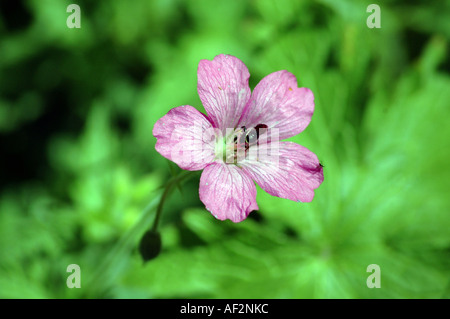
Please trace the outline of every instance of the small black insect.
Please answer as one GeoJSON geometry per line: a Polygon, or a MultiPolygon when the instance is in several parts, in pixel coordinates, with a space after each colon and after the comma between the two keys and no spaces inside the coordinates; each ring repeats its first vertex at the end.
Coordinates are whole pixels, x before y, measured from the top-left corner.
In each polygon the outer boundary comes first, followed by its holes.
{"type": "Polygon", "coordinates": [[[261,134],[263,134],[268,130],[268,126],[264,124],[259,124],[254,127],[249,129],[243,126],[235,131],[233,141],[234,139],[234,150],[235,152],[234,157],[236,161],[239,151],[245,151],[245,155],[251,146],[259,143],[258,141],[261,134]]]}
{"type": "Polygon", "coordinates": [[[245,138],[245,143],[248,144],[253,144],[257,142],[258,138],[258,134],[255,128],[250,128],[250,129],[246,131],[245,138]]]}
{"type": "Polygon", "coordinates": [[[268,126],[264,124],[259,124],[254,127],[255,128],[249,128],[251,129],[245,131],[245,145],[247,149],[250,145],[256,144],[258,140],[260,135],[264,133],[265,130],[267,130],[268,126]]]}

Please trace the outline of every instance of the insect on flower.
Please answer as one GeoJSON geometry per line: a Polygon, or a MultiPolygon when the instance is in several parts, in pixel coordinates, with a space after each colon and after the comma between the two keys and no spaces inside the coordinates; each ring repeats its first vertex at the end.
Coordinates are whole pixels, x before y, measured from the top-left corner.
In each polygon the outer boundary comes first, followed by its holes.
{"type": "Polygon", "coordinates": [[[304,130],[310,122],[314,109],[314,96],[310,89],[298,87],[295,75],[285,70],[272,73],[263,78],[252,92],[248,86],[249,72],[243,62],[234,56],[221,54],[211,60],[201,60],[198,69],[198,93],[208,115],[202,114],[193,107],[188,105],[173,108],[156,123],[153,129],[153,135],[157,138],[156,149],[160,154],[179,165],[183,170],[203,170],[200,180],[199,195],[207,210],[220,220],[230,219],[234,222],[239,222],[245,219],[251,211],[258,210],[255,182],[263,189],[271,195],[300,202],[310,202],[314,196],[314,191],[323,181],[323,170],[316,155],[304,147],[294,143],[280,141],[298,134],[304,130]]]}
{"type": "MultiPolygon", "coordinates": [[[[235,149],[235,153],[237,153],[239,149],[244,149],[246,153],[252,145],[259,145],[258,140],[260,135],[264,134],[267,130],[267,125],[263,124],[258,124],[256,127],[248,129],[243,125],[240,130],[235,131],[234,139],[235,149]]],[[[234,154],[234,161],[235,163],[238,157],[234,154]]]]}

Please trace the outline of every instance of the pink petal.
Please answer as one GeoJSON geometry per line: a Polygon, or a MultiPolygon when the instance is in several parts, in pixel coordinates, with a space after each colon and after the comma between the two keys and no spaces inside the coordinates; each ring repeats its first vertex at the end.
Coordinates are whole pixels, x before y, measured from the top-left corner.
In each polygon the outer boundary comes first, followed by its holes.
{"type": "Polygon", "coordinates": [[[205,168],[201,175],[199,192],[201,201],[205,204],[207,210],[211,212],[216,218],[222,220],[229,219],[234,222],[240,222],[247,218],[250,212],[254,210],[258,210],[258,206],[256,202],[256,188],[251,178],[238,167],[234,165],[229,165],[224,163],[216,162],[205,168]]]}
{"type": "Polygon", "coordinates": [[[190,105],[184,105],[170,110],[167,114],[157,121],[153,129],[153,135],[157,138],[156,149],[163,156],[179,165],[182,169],[194,171],[203,169],[215,159],[214,146],[214,129],[206,116],[190,105]]]}
{"type": "Polygon", "coordinates": [[[248,80],[250,75],[247,68],[243,62],[237,58],[233,56],[221,54],[215,57],[212,61],[206,60],[200,60],[198,68],[198,91],[200,98],[207,113],[214,125],[225,133],[226,128],[235,128],[251,95],[251,91],[248,84],[248,80]]]}
{"type": "Polygon", "coordinates": [[[294,75],[288,71],[282,70],[268,75],[261,80],[255,88],[249,102],[241,119],[239,126],[254,127],[259,124],[266,124],[270,128],[277,128],[279,131],[279,138],[282,140],[296,135],[303,131],[309,124],[314,110],[314,97],[312,91],[306,88],[298,88],[296,79],[294,75]]]}
{"type": "Polygon", "coordinates": [[[296,201],[307,202],[311,202],[314,196],[314,191],[323,181],[323,170],[316,155],[306,148],[300,145],[290,142],[279,142],[279,150],[274,154],[278,157],[259,157],[258,160],[249,160],[241,163],[243,170],[251,176],[261,188],[271,195],[296,201]]]}

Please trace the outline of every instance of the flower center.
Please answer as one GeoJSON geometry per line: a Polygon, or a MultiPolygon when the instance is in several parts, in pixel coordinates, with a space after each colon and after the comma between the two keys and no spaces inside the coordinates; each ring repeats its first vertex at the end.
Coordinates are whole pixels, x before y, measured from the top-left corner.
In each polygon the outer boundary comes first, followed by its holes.
{"type": "Polygon", "coordinates": [[[249,149],[254,145],[258,145],[258,140],[260,135],[267,131],[268,126],[264,124],[259,124],[255,127],[247,129],[244,125],[240,128],[236,129],[230,134],[224,138],[217,141],[215,151],[216,159],[222,158],[225,163],[230,164],[237,164],[246,158],[248,154],[249,149]]]}

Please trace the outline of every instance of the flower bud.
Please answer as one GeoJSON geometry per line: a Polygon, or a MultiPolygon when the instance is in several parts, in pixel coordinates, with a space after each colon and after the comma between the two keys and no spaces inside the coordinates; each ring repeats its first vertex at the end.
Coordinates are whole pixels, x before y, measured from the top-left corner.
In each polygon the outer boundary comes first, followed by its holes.
{"type": "Polygon", "coordinates": [[[144,261],[144,263],[149,261],[155,258],[159,255],[162,246],[161,237],[160,233],[156,231],[152,230],[148,230],[143,236],[140,241],[139,246],[139,250],[140,254],[144,261]]]}

